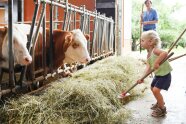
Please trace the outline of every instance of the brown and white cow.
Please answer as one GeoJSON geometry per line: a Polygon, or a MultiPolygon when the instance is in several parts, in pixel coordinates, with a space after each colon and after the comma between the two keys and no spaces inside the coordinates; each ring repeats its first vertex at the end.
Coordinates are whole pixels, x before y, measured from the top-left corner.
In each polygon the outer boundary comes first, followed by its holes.
{"type": "MultiPolygon", "coordinates": [[[[53,69],[55,69],[55,70],[62,66],[64,63],[68,63],[70,64],[75,62],[82,63],[86,63],[90,61],[90,57],[87,48],[87,40],[89,39],[89,35],[85,35],[80,31],[82,30],[77,29],[70,32],[68,31],[64,31],[57,29],[53,30],[53,69]]],[[[50,50],[49,52],[50,46],[49,28],[46,31],[46,47],[47,65],[51,64],[47,62],[49,62],[50,50]]],[[[41,42],[40,40],[36,46],[36,51],[34,52],[38,52],[39,50],[39,53],[35,53],[36,57],[39,54],[41,54],[41,48],[38,48],[42,46],[40,42],[41,42]]],[[[37,63],[37,59],[35,62],[37,63]]],[[[40,37],[39,39],[41,39],[40,37]]]]}
{"type": "MultiPolygon", "coordinates": [[[[72,63],[76,62],[81,63],[86,63],[90,61],[90,57],[87,48],[87,40],[89,39],[89,35],[85,35],[80,31],[82,30],[78,29],[71,31],[63,31],[58,29],[54,29],[56,30],[53,30],[53,69],[55,70],[62,66],[65,63],[72,63]]],[[[43,46],[42,39],[42,31],[40,28],[38,40],[35,46],[35,59],[35,68],[36,70],[42,68],[42,44],[43,46]]],[[[49,58],[50,54],[49,48],[50,50],[50,44],[49,29],[46,29],[46,48],[45,46],[47,60],[46,61],[48,68],[50,64],[49,58]]],[[[26,34],[24,35],[28,35],[30,30],[31,26],[26,24],[17,24],[16,27],[23,31],[26,34]]]]}
{"type": "MultiPolygon", "coordinates": [[[[23,65],[27,65],[31,63],[32,61],[32,59],[27,49],[26,45],[28,40],[24,33],[20,30],[13,26],[13,51],[14,61],[14,65],[18,64],[23,65]]],[[[8,32],[8,28],[6,26],[2,26],[1,28],[0,26],[0,67],[7,68],[9,67],[9,49],[8,32]]]]}
{"type": "MultiPolygon", "coordinates": [[[[78,29],[71,31],[71,32],[59,30],[54,30],[53,32],[54,50],[54,67],[55,69],[62,65],[64,63],[71,63],[75,62],[82,63],[86,63],[90,61],[90,57],[87,48],[87,40],[89,39],[89,35],[84,35],[81,31],[80,29],[78,29]]],[[[47,32],[46,39],[47,37],[47,43],[49,43],[49,30],[45,31],[47,32]]],[[[47,53],[49,53],[48,51],[47,53]]]]}

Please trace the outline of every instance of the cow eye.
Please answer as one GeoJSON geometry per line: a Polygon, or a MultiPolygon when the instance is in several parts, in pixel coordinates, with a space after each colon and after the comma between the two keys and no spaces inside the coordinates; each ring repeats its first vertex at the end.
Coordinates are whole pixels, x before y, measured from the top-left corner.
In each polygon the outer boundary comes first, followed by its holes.
{"type": "Polygon", "coordinates": [[[72,46],[74,49],[80,46],[79,45],[78,43],[77,43],[73,43],[72,46]]]}
{"type": "Polygon", "coordinates": [[[19,54],[23,54],[23,51],[19,50],[19,52],[18,50],[19,54]]]}

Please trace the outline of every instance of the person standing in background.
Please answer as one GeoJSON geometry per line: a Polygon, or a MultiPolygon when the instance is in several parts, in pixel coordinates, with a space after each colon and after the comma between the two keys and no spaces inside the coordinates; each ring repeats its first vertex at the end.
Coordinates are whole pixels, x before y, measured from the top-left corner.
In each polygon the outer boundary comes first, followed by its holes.
{"type": "Polygon", "coordinates": [[[157,25],[156,25],[158,22],[158,15],[157,11],[153,8],[152,7],[152,1],[150,0],[146,0],[144,3],[146,7],[146,11],[144,11],[141,15],[141,23],[143,26],[143,31],[154,30],[156,31],[157,25]]]}

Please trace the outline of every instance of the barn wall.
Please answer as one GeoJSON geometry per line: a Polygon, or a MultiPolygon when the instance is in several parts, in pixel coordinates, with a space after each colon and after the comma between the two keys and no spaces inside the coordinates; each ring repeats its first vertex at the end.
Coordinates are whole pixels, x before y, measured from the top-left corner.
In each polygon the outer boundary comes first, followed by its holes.
{"type": "Polygon", "coordinates": [[[95,9],[96,2],[95,4],[95,1],[97,0],[78,0],[78,3],[77,0],[68,0],[70,4],[71,3],[74,5],[78,6],[85,5],[87,10],[94,11],[95,9]]]}
{"type": "Polygon", "coordinates": [[[112,17],[114,21],[115,19],[115,0],[96,0],[96,7],[97,11],[101,13],[102,14],[104,14],[108,17],[112,17]]]}
{"type": "MultiPolygon", "coordinates": [[[[2,13],[0,16],[1,20],[0,18],[0,23],[8,23],[8,1],[3,0],[3,1],[0,0],[0,7],[1,11],[0,9],[1,12],[0,13],[2,13]]],[[[12,18],[13,22],[17,22],[18,18],[16,17],[18,17],[17,6],[17,0],[14,0],[13,3],[13,20],[12,18]]]]}
{"type": "Polygon", "coordinates": [[[0,23],[5,23],[5,8],[4,7],[0,7],[0,23]]]}
{"type": "Polygon", "coordinates": [[[116,46],[118,51],[117,52],[118,55],[124,55],[130,52],[131,52],[131,40],[132,42],[131,33],[131,13],[132,5],[130,0],[117,0],[116,3],[116,40],[117,44],[116,46]]]}
{"type": "MultiPolygon", "coordinates": [[[[31,0],[25,0],[24,3],[24,21],[31,21],[33,16],[34,10],[34,6],[35,8],[33,1],[31,0]]],[[[74,5],[78,6],[85,5],[87,10],[94,11],[95,9],[95,0],[78,0],[78,3],[77,0],[68,0],[68,2],[74,5]]],[[[60,8],[59,10],[59,16],[62,20],[63,11],[60,11],[60,8]]],[[[50,9],[47,9],[47,15],[49,15],[49,11],[48,10],[50,9]]],[[[49,16],[47,16],[47,20],[49,20],[49,16]]]]}
{"type": "Polygon", "coordinates": [[[122,21],[123,19],[122,24],[122,55],[126,54],[130,52],[131,52],[132,36],[132,30],[131,32],[132,27],[131,25],[132,19],[131,15],[132,9],[132,5],[131,0],[123,0],[125,1],[121,0],[123,1],[122,14],[123,12],[122,17],[122,21]]]}

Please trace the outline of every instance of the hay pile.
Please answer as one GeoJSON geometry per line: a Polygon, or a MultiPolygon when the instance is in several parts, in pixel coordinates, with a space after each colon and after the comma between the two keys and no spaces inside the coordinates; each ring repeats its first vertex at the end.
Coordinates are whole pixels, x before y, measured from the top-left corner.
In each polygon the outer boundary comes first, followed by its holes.
{"type": "Polygon", "coordinates": [[[126,89],[130,86],[135,83],[136,79],[139,78],[144,69],[144,65],[137,60],[129,57],[109,57],[105,59],[97,62],[73,74],[73,77],[65,80],[61,79],[53,83],[52,87],[48,88],[44,93],[38,96],[25,95],[18,99],[11,100],[4,105],[0,110],[0,123],[28,124],[39,124],[43,123],[52,124],[67,124],[78,123],[76,124],[85,123],[98,123],[102,124],[107,123],[111,124],[124,122],[124,121],[128,116],[128,112],[117,98],[117,95],[124,89],[126,89]]]}

